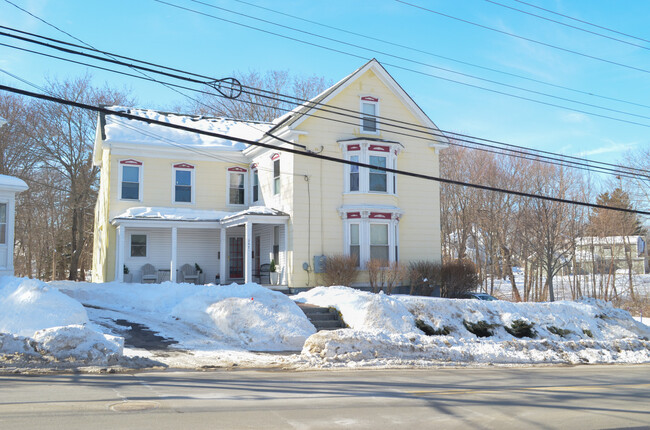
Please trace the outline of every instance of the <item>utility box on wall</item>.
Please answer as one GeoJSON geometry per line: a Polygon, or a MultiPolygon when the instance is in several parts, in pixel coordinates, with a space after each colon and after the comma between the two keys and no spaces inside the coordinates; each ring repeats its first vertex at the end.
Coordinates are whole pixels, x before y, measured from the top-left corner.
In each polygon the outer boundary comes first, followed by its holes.
{"type": "Polygon", "coordinates": [[[14,249],[15,205],[15,194],[27,190],[28,188],[27,184],[19,178],[4,175],[0,175],[0,275],[8,275],[12,276],[14,273],[13,259],[14,249]]]}
{"type": "Polygon", "coordinates": [[[325,255],[322,255],[318,256],[314,256],[313,269],[314,273],[323,273],[325,270],[326,257],[325,255]]]}

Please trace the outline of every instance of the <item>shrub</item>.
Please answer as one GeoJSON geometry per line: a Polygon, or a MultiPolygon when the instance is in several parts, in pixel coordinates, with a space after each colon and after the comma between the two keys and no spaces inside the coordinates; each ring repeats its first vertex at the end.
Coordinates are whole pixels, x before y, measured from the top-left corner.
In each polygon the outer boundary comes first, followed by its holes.
{"type": "Polygon", "coordinates": [[[536,337],[536,333],[533,329],[534,323],[521,320],[513,320],[510,327],[505,326],[505,330],[514,337],[521,338],[525,337],[532,338],[536,337]]]}
{"type": "Polygon", "coordinates": [[[275,273],[277,270],[276,264],[274,259],[272,259],[269,266],[269,272],[275,273]]]}
{"type": "Polygon", "coordinates": [[[572,333],[571,330],[566,329],[562,329],[555,326],[550,326],[547,330],[553,334],[563,337],[563,338],[572,333]]]}
{"type": "Polygon", "coordinates": [[[497,326],[493,324],[489,324],[485,321],[479,321],[475,323],[470,322],[464,319],[463,323],[466,329],[470,332],[474,334],[478,337],[489,337],[493,335],[493,329],[497,326]]]}
{"type": "Polygon", "coordinates": [[[475,265],[470,260],[454,260],[443,264],[441,268],[440,278],[441,292],[441,297],[452,298],[459,298],[464,294],[475,290],[479,285],[479,279],[478,272],[475,265]]]}
{"type": "Polygon", "coordinates": [[[591,330],[587,329],[583,329],[583,333],[589,337],[589,338],[593,338],[593,332],[592,334],[591,330]]]}
{"type": "Polygon", "coordinates": [[[441,335],[445,336],[451,334],[452,328],[448,326],[444,326],[439,329],[435,329],[431,326],[420,319],[416,319],[415,323],[417,328],[424,332],[427,336],[441,335]]]}
{"type": "Polygon", "coordinates": [[[377,293],[382,287],[386,294],[391,294],[394,287],[404,279],[405,275],[405,269],[397,262],[391,262],[389,265],[385,260],[371,259],[365,264],[368,271],[370,285],[372,288],[373,292],[377,293]]]}
{"type": "Polygon", "coordinates": [[[422,260],[420,261],[411,262],[407,270],[409,282],[410,282],[410,295],[423,295],[430,296],[435,285],[440,285],[440,279],[441,265],[435,262],[422,260]]]}
{"type": "Polygon", "coordinates": [[[338,285],[349,286],[356,280],[358,267],[357,258],[354,256],[347,256],[338,254],[336,255],[330,255],[326,257],[323,275],[323,281],[326,286],[338,285]]]}

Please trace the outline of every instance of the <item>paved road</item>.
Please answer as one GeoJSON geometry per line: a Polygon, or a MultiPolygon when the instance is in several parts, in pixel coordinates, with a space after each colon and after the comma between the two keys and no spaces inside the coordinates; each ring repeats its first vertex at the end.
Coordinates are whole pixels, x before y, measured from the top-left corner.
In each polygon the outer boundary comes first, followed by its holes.
{"type": "Polygon", "coordinates": [[[0,376],[0,429],[62,428],[145,429],[271,428],[284,429],[399,428],[403,430],[435,428],[543,428],[650,428],[650,365],[600,366],[516,368],[294,372],[276,371],[153,372],[128,375],[96,375],[0,376]]]}

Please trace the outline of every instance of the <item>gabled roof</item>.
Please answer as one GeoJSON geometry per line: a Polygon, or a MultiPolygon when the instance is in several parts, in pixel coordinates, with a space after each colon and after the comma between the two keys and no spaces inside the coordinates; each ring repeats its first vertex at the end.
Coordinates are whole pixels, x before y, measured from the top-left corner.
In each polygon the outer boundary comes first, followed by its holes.
{"type": "MultiPolygon", "coordinates": [[[[330,100],[359,77],[369,70],[373,71],[385,85],[389,87],[402,101],[411,112],[427,127],[431,128],[438,133],[442,134],[433,122],[402,87],[395,80],[377,60],[373,58],[364,65],[353,72],[309,101],[302,104],[286,114],[273,121],[274,127],[268,132],[271,133],[283,127],[294,128],[310,115],[311,111],[319,109],[323,105],[327,104],[330,100]]],[[[432,136],[432,140],[442,141],[443,143],[447,143],[447,138],[438,136],[432,136]]]]}

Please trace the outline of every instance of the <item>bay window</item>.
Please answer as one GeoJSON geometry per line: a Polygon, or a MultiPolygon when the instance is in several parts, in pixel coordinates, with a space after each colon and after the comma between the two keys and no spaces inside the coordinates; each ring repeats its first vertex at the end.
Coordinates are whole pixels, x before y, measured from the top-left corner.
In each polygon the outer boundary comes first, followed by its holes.
{"type": "Polygon", "coordinates": [[[391,262],[398,261],[399,238],[398,231],[399,219],[401,212],[397,207],[386,207],[386,212],[374,212],[374,208],[354,207],[341,207],[339,211],[344,221],[344,253],[351,256],[355,256],[357,260],[357,267],[362,269],[366,267],[367,262],[371,259],[381,260],[386,267],[391,262]]]}
{"type": "Polygon", "coordinates": [[[397,156],[402,148],[401,144],[394,142],[373,143],[369,140],[357,138],[340,142],[345,158],[350,161],[367,164],[377,168],[346,165],[345,170],[344,191],[347,192],[396,194],[396,174],[382,170],[386,168],[397,169],[397,156]]]}

